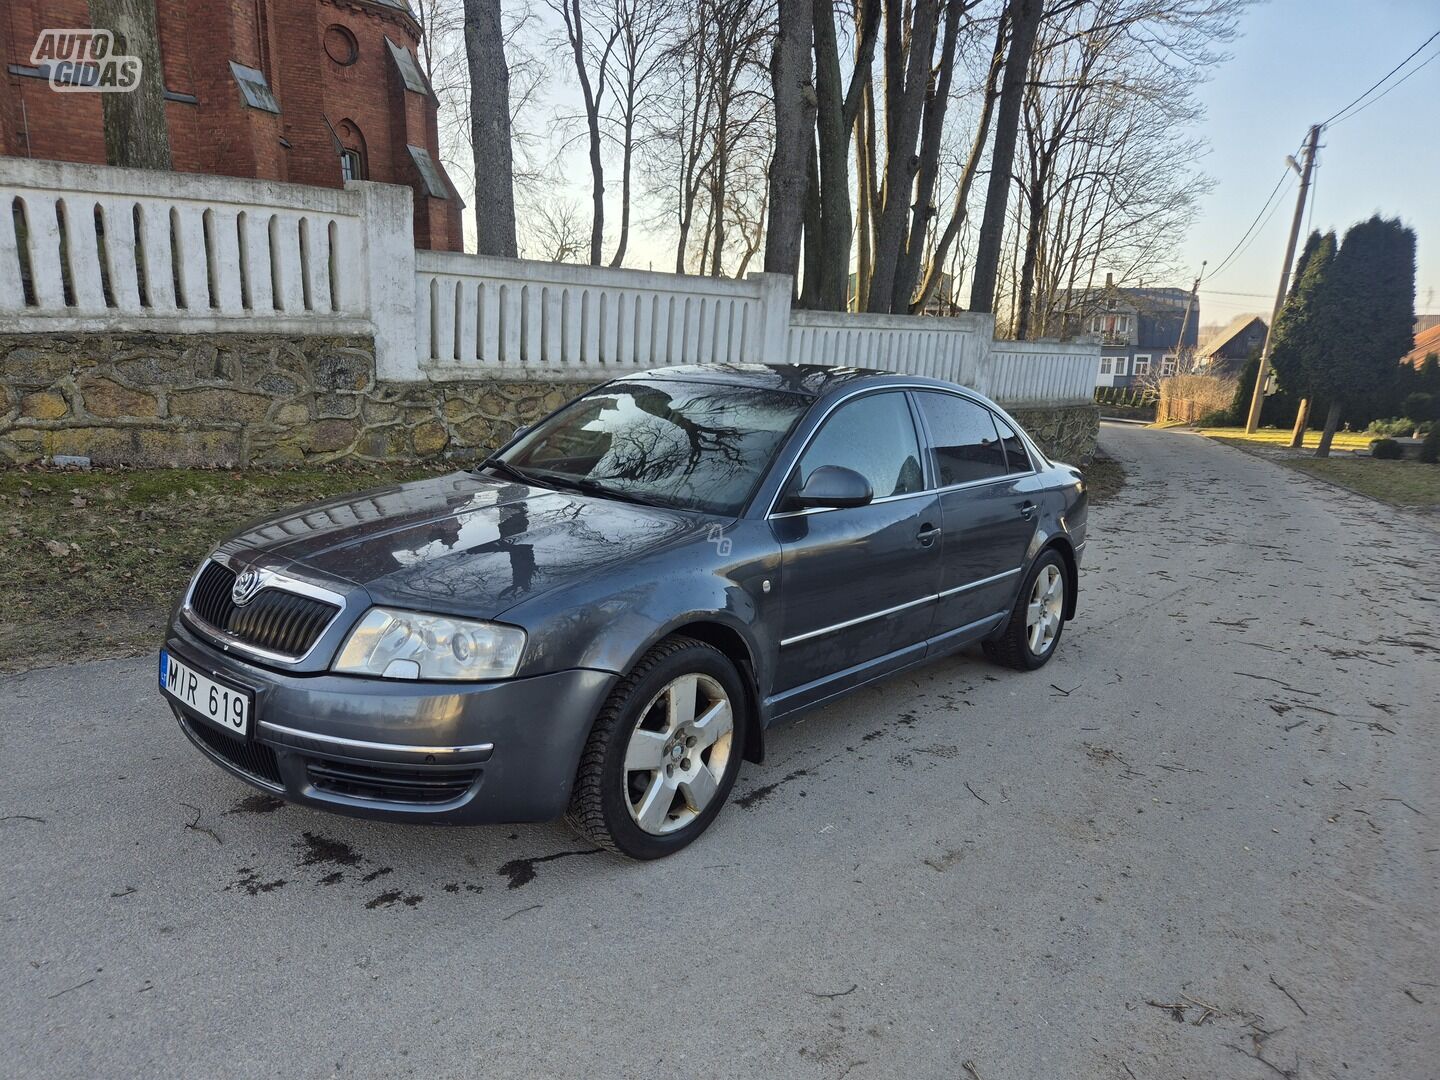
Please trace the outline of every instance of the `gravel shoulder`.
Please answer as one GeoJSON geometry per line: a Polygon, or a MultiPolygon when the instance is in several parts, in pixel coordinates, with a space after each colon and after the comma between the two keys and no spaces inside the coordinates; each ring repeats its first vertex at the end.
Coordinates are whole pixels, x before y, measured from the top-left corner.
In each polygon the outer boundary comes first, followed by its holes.
{"type": "Polygon", "coordinates": [[[1024,676],[964,654],[872,688],[770,734],[768,762],[742,770],[734,802],[698,844],[665,863],[641,866],[590,851],[560,825],[451,830],[359,822],[276,804],[212,768],[183,739],[157,697],[150,657],[42,669],[0,679],[0,859],[6,867],[0,1043],[7,1076],[675,1077],[1231,1078],[1431,1077],[1437,1037],[1440,773],[1435,721],[1440,688],[1440,589],[1433,577],[1434,534],[1415,518],[1212,442],[1180,433],[1105,425],[1101,442],[1128,475],[1123,491],[1094,510],[1079,612],[1051,666],[1024,676]]]}

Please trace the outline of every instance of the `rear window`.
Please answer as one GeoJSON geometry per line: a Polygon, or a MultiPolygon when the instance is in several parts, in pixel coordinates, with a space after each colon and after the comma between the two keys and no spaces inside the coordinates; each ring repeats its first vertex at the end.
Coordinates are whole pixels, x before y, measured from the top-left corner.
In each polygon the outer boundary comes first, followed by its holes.
{"type": "Polygon", "coordinates": [[[931,451],[939,485],[943,487],[1004,476],[1008,469],[1005,450],[991,412],[982,406],[956,395],[932,392],[917,392],[916,396],[930,432],[932,442],[931,451]]]}

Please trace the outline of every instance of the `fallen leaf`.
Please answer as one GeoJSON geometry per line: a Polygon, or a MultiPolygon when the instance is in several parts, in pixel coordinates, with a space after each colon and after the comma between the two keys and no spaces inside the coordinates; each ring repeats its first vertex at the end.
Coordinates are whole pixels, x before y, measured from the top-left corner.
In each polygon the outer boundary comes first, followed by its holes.
{"type": "Polygon", "coordinates": [[[48,539],[44,541],[44,545],[49,553],[53,556],[58,557],[64,557],[69,555],[71,550],[71,545],[66,543],[48,539]]]}

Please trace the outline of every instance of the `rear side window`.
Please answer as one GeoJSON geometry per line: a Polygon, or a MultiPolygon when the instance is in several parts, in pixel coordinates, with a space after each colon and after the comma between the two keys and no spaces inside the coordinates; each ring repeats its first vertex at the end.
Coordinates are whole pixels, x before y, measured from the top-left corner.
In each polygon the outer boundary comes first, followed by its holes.
{"type": "Polygon", "coordinates": [[[994,416],[993,418],[1004,447],[1009,473],[1026,473],[1033,470],[1033,465],[1023,441],[1019,436],[1001,416],[994,416]]]}
{"type": "Polygon", "coordinates": [[[916,396],[933,439],[932,452],[939,483],[941,487],[1004,476],[1008,470],[1005,453],[990,410],[956,395],[919,391],[916,396]]]}
{"type": "Polygon", "coordinates": [[[918,492],[923,486],[923,473],[917,436],[909,407],[902,392],[884,392],[865,396],[841,406],[826,421],[800,460],[799,485],[814,471],[825,464],[853,469],[869,480],[875,498],[918,492]]]}

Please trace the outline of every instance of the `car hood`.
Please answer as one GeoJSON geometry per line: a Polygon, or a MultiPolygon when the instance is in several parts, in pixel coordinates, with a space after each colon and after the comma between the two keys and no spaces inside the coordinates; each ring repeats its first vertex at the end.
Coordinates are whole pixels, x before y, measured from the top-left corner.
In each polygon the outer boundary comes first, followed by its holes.
{"type": "Polygon", "coordinates": [[[709,523],[699,515],[458,473],[313,504],[251,525],[220,547],[238,560],[284,561],[325,576],[361,585],[376,604],[482,618],[493,617],[528,598],[589,576],[608,567],[703,535],[709,523]]]}

